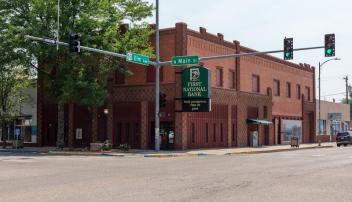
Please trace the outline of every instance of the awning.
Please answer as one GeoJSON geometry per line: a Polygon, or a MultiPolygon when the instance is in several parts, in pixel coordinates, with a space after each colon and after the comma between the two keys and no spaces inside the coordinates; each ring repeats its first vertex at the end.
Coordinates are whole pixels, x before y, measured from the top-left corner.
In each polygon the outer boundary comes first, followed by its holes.
{"type": "Polygon", "coordinates": [[[268,125],[272,124],[272,122],[267,120],[253,119],[247,119],[247,124],[263,125],[268,125]]]}

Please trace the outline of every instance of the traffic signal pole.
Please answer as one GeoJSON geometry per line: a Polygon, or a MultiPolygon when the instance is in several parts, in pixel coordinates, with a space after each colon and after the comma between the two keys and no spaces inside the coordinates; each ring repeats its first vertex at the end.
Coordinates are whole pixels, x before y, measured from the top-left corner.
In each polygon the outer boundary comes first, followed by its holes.
{"type": "MultiPolygon", "coordinates": [[[[201,61],[210,60],[214,60],[230,58],[236,58],[246,56],[264,55],[267,54],[284,52],[284,50],[276,50],[272,51],[258,51],[246,53],[234,54],[223,55],[215,56],[199,57],[200,62],[201,61]]],[[[325,47],[323,46],[317,46],[315,47],[310,47],[293,49],[293,51],[311,50],[314,49],[322,49],[325,47]]],[[[163,62],[160,62],[161,65],[165,65],[172,64],[171,61],[167,61],[163,62]]]]}
{"type": "Polygon", "coordinates": [[[156,70],[155,74],[156,76],[155,89],[155,142],[155,151],[160,151],[160,105],[159,107],[160,99],[159,95],[160,93],[160,42],[159,37],[160,39],[159,30],[159,0],[156,0],[156,62],[155,66],[156,70]]]}

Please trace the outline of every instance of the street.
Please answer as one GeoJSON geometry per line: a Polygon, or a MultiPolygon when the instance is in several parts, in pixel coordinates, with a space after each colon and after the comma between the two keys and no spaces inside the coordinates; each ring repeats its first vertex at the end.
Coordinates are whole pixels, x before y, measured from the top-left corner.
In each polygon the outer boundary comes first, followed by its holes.
{"type": "Polygon", "coordinates": [[[318,149],[260,154],[188,157],[170,158],[116,157],[60,156],[43,155],[32,153],[30,155],[0,152],[0,201],[157,201],[351,201],[352,194],[351,189],[352,147],[318,149]]]}

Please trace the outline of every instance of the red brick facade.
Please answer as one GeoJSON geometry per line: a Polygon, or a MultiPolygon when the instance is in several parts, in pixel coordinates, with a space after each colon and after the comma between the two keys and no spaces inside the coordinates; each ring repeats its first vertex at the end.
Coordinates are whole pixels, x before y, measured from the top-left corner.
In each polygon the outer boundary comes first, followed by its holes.
{"type": "MultiPolygon", "coordinates": [[[[168,138],[162,137],[163,149],[177,149],[221,147],[234,147],[249,146],[249,137],[250,131],[257,130],[259,134],[259,145],[270,145],[283,143],[282,139],[283,131],[281,120],[302,120],[302,142],[315,142],[315,82],[315,70],[307,65],[298,65],[275,58],[271,56],[264,55],[218,60],[207,60],[201,64],[211,70],[212,95],[212,111],[208,113],[191,113],[181,112],[181,102],[182,68],[175,68],[167,65],[162,68],[161,75],[161,92],[166,93],[166,108],[161,108],[161,128],[168,131],[173,130],[175,135],[174,144],[168,143],[168,138]],[[265,119],[274,122],[270,125],[247,125],[247,118],[265,119]],[[280,80],[280,96],[274,96],[272,92],[274,79],[280,80]],[[258,76],[258,92],[253,92],[253,75],[258,76]],[[222,76],[220,82],[215,69],[221,70],[222,76]],[[305,88],[310,89],[310,95],[300,96],[305,93],[305,88]],[[296,85],[302,86],[300,92],[297,96],[296,85]],[[310,97],[311,100],[303,101],[303,97],[310,97]]],[[[107,105],[101,108],[93,108],[92,112],[88,114],[88,108],[72,104],[68,105],[67,138],[67,146],[89,146],[89,142],[106,139],[110,139],[115,146],[126,142],[134,148],[151,149],[154,144],[154,114],[155,80],[153,67],[145,67],[131,64],[130,68],[134,75],[123,79],[119,74],[111,77],[115,80],[108,85],[110,95],[107,105]],[[76,128],[83,128],[83,140],[78,142],[75,138],[76,128]],[[103,113],[104,108],[108,109],[108,114],[103,113]]],[[[215,35],[207,33],[206,28],[200,28],[199,32],[188,29],[185,23],[177,23],[175,28],[165,29],[160,31],[161,61],[168,61],[173,56],[191,55],[208,56],[250,52],[255,51],[241,45],[238,41],[230,42],[224,41],[222,33],[215,35]]],[[[49,108],[43,98],[43,94],[38,89],[38,111],[39,141],[41,145],[52,145],[55,131],[48,133],[48,124],[55,124],[55,118],[48,120],[46,116],[56,117],[57,112],[54,111],[50,114],[44,112],[49,108]]]]}

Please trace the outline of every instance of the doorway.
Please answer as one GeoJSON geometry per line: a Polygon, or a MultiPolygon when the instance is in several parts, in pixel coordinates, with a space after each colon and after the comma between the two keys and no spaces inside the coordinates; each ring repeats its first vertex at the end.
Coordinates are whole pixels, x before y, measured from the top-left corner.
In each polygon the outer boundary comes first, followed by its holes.
{"type": "MultiPolygon", "coordinates": [[[[174,148],[175,140],[175,136],[173,122],[160,122],[160,141],[161,139],[160,148],[162,150],[173,150],[174,148]]],[[[155,149],[155,122],[151,122],[150,129],[150,143],[149,148],[151,149],[155,149]]]]}

